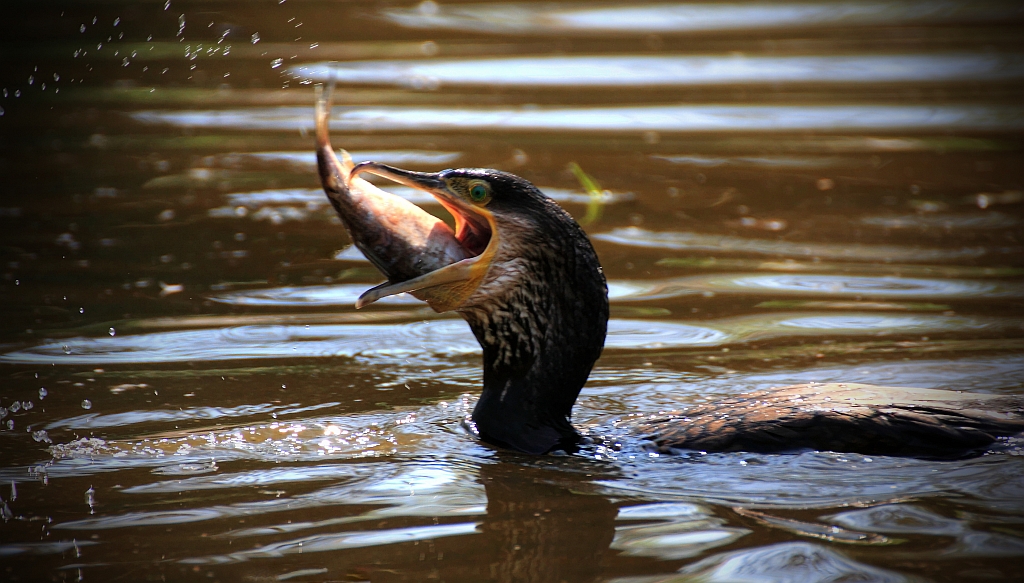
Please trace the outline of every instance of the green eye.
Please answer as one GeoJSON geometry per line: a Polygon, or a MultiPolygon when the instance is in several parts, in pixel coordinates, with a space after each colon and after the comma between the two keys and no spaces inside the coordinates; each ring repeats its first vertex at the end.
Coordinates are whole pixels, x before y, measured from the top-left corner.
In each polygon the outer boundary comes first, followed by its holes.
{"type": "Polygon", "coordinates": [[[483,184],[478,183],[472,186],[469,193],[471,199],[475,202],[480,202],[484,200],[488,195],[488,188],[483,184]]]}

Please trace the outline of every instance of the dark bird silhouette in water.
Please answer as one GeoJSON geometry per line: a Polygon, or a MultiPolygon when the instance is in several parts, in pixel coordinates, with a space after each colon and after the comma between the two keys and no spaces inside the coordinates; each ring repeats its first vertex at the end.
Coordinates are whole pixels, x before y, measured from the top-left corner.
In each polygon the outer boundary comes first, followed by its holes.
{"type": "MultiPolygon", "coordinates": [[[[528,181],[506,172],[475,168],[451,169],[433,173],[413,172],[371,162],[353,165],[346,153],[340,161],[330,146],[327,129],[329,105],[321,93],[317,106],[317,156],[322,185],[356,246],[389,279],[361,295],[357,308],[386,296],[406,292],[425,301],[438,312],[455,311],[465,318],[483,350],[484,383],[472,416],[479,439],[495,445],[532,454],[575,449],[582,437],[570,422],[572,407],[603,347],[609,314],[607,284],[594,249],[578,222],[528,181]],[[358,177],[364,173],[374,174],[431,194],[455,217],[455,230],[401,198],[382,191],[358,177]]],[[[651,416],[637,422],[637,430],[659,450],[780,452],[807,449],[909,456],[958,457],[982,450],[998,438],[1024,432],[1024,403],[1021,398],[936,390],[832,383],[794,386],[751,393],[678,412],[651,416]]]]}

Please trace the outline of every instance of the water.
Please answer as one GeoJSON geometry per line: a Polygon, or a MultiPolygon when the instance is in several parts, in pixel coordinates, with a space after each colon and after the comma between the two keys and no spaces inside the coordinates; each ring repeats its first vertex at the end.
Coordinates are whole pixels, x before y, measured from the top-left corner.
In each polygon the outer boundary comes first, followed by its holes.
{"type": "MultiPolygon", "coordinates": [[[[0,240],[0,578],[6,580],[549,581],[1022,581],[1024,477],[1020,440],[1009,440],[970,460],[936,461],[837,453],[653,455],[629,430],[633,418],[767,388],[805,382],[854,382],[1024,395],[1024,174],[1021,170],[1024,12],[1011,2],[572,3],[172,2],[61,2],[19,7],[4,35],[0,90],[0,240]],[[608,275],[613,309],[607,346],[574,410],[574,423],[595,441],[577,455],[528,457],[480,444],[462,427],[482,383],[479,348],[464,322],[400,295],[356,312],[354,299],[382,278],[349,244],[314,175],[312,81],[337,80],[331,137],[356,157],[421,170],[469,166],[502,168],[532,180],[585,224],[608,275]],[[608,190],[595,200],[585,192],[568,167],[574,161],[608,190]]],[[[437,214],[443,210],[420,192],[396,187],[393,191],[437,214]]]]}

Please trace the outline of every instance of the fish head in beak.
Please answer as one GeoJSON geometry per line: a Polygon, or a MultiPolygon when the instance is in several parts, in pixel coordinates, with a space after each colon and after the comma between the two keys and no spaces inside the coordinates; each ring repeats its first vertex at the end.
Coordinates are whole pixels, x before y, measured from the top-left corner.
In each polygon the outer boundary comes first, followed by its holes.
{"type": "Polygon", "coordinates": [[[455,221],[455,238],[466,252],[467,258],[403,282],[393,283],[389,282],[367,291],[357,302],[357,308],[386,296],[407,292],[425,301],[439,313],[459,309],[472,296],[486,276],[497,254],[499,246],[499,231],[495,215],[488,207],[494,199],[495,191],[493,181],[488,177],[496,171],[471,169],[447,170],[435,173],[414,172],[372,162],[365,162],[355,166],[350,172],[349,182],[362,173],[371,173],[430,194],[451,213],[455,221]]]}

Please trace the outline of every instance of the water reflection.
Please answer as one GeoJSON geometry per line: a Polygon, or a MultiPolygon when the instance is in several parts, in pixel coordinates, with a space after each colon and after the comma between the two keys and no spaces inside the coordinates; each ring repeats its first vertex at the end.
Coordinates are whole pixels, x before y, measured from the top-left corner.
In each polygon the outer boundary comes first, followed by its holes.
{"type": "Polygon", "coordinates": [[[860,222],[865,225],[890,229],[917,229],[924,230],[937,228],[946,230],[963,229],[1005,229],[1014,227],[1020,224],[1019,219],[1006,214],[995,212],[972,214],[922,214],[893,216],[861,217],[860,222]]]}
{"type": "Polygon", "coordinates": [[[434,1],[423,2],[414,8],[382,10],[381,15],[387,20],[409,28],[444,29],[502,34],[514,33],[530,35],[672,33],[676,34],[718,31],[749,31],[797,28],[914,25],[931,25],[997,22],[1020,17],[1020,7],[1014,2],[995,2],[977,3],[960,0],[891,2],[866,0],[824,4],[807,3],[649,4],[612,4],[600,6],[577,6],[553,4],[501,3],[438,6],[434,1]]]}
{"type": "MultiPolygon", "coordinates": [[[[389,362],[418,362],[425,366],[449,358],[479,353],[480,349],[465,323],[457,320],[435,320],[407,324],[289,325],[256,325],[92,338],[77,337],[0,354],[0,362],[57,365],[90,365],[263,359],[267,358],[296,359],[336,357],[370,359],[381,364],[389,362]]],[[[922,314],[908,315],[865,313],[772,313],[728,318],[696,325],[666,321],[611,319],[605,349],[643,351],[686,347],[717,346],[763,339],[821,335],[826,332],[830,337],[869,335],[944,334],[966,333],[1013,334],[1021,330],[1021,321],[1013,319],[922,314]]]]}
{"type": "Polygon", "coordinates": [[[614,583],[678,583],[700,581],[720,583],[744,581],[827,583],[835,581],[852,580],[876,581],[882,583],[911,583],[925,580],[865,564],[851,559],[844,554],[819,545],[802,542],[791,542],[718,554],[685,567],[677,575],[616,579],[614,583]]]}
{"type": "Polygon", "coordinates": [[[803,170],[860,167],[870,166],[870,160],[861,158],[828,156],[769,156],[753,157],[749,156],[733,157],[719,157],[695,155],[656,155],[652,158],[666,161],[683,166],[689,166],[701,168],[737,167],[746,168],[785,169],[799,169],[803,170]]]}
{"type": "MultiPolygon", "coordinates": [[[[476,108],[472,109],[399,107],[381,108],[357,107],[333,111],[329,127],[336,132],[375,131],[433,132],[440,131],[516,131],[636,132],[649,131],[682,132],[790,132],[806,131],[859,132],[939,131],[1014,132],[1024,129],[1024,109],[1014,106],[986,105],[947,105],[927,106],[905,105],[673,105],[576,108],[476,108]]],[[[313,131],[313,121],[309,108],[279,107],[241,110],[141,111],[129,114],[133,119],[144,124],[199,128],[262,131],[313,131]]]]}
{"type": "Polygon", "coordinates": [[[727,545],[750,533],[747,529],[725,527],[723,519],[715,517],[705,510],[691,504],[679,503],[657,503],[645,505],[620,508],[617,521],[643,521],[638,524],[618,525],[611,547],[628,556],[650,556],[668,560],[681,559],[697,556],[712,548],[727,545]],[[652,523],[652,519],[659,520],[652,523]]]}
{"type": "Polygon", "coordinates": [[[1024,286],[1016,282],[927,279],[889,276],[881,277],[846,275],[820,275],[809,274],[737,274],[703,275],[672,279],[609,283],[611,298],[623,301],[653,299],[662,299],[692,295],[721,294],[764,295],[773,297],[822,296],[841,298],[881,298],[935,300],[1002,298],[1024,298],[1024,286]]]}
{"type": "Polygon", "coordinates": [[[8,557],[20,555],[29,555],[33,556],[44,555],[62,555],[70,551],[74,551],[83,547],[88,547],[99,543],[92,541],[81,541],[74,540],[70,541],[42,542],[11,543],[9,544],[4,543],[0,543],[0,557],[8,557]]]}
{"type": "MultiPolygon", "coordinates": [[[[279,224],[288,220],[305,221],[315,217],[330,221],[335,217],[321,189],[303,188],[288,189],[272,189],[249,192],[238,192],[225,195],[227,205],[209,209],[206,213],[212,218],[267,220],[279,224]]],[[[563,204],[592,204],[595,198],[584,192],[552,187],[540,187],[549,198],[563,204]]],[[[386,191],[418,205],[440,206],[432,195],[423,191],[407,187],[393,187],[389,185],[386,191]]],[[[600,204],[607,205],[633,200],[635,196],[631,193],[613,193],[605,190],[597,199],[600,204]]],[[[354,250],[352,259],[360,259],[358,251],[354,250]]]]}
{"type": "Polygon", "coordinates": [[[337,82],[343,84],[391,84],[414,87],[473,84],[521,87],[604,87],[683,86],[778,83],[883,83],[1006,81],[1024,78],[1024,57],[1014,55],[957,54],[766,57],[737,55],[725,56],[654,56],[618,55],[412,61],[325,63],[300,65],[289,70],[297,77],[322,82],[337,82]]]}
{"type": "Polygon", "coordinates": [[[990,247],[974,246],[945,248],[878,244],[806,242],[744,238],[735,236],[687,232],[657,232],[635,227],[626,227],[592,235],[593,239],[622,245],[673,250],[736,253],[790,257],[889,263],[894,262],[920,263],[962,261],[992,255],[1009,255],[1021,251],[1019,247],[996,249],[990,247]]]}

